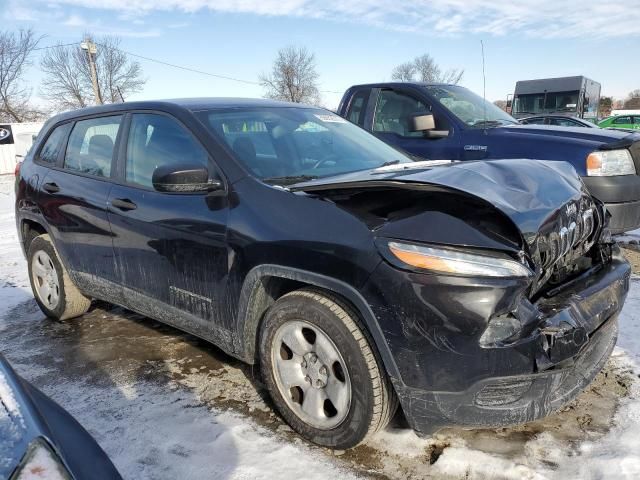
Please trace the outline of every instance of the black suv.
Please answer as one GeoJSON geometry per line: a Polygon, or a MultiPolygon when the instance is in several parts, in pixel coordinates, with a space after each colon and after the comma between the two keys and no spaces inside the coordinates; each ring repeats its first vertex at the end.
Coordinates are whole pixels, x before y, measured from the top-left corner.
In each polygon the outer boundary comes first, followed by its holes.
{"type": "Polygon", "coordinates": [[[529,421],[553,411],[576,396],[604,366],[617,338],[617,317],[628,290],[630,269],[606,230],[607,215],[601,203],[591,197],[573,168],[564,162],[505,160],[474,162],[416,161],[326,109],[260,100],[196,99],[109,105],[62,114],[49,120],[17,175],[16,219],[36,300],[47,316],[61,320],[84,314],[94,298],[111,302],[198,335],[246,362],[258,364],[273,401],[285,420],[308,440],[331,447],[349,448],[386,425],[399,403],[412,429],[427,434],[447,425],[496,425],[529,421]]]}

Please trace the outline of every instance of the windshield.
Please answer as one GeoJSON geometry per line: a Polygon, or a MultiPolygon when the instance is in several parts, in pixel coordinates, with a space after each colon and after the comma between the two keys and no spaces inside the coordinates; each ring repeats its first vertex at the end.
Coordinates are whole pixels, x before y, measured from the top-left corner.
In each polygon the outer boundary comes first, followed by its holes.
{"type": "Polygon", "coordinates": [[[470,126],[479,127],[483,128],[518,123],[514,118],[493,104],[463,87],[446,85],[440,86],[432,86],[424,87],[430,95],[434,97],[458,118],[470,126]]]}
{"type": "Polygon", "coordinates": [[[515,97],[513,110],[514,114],[533,114],[559,112],[576,112],[578,101],[578,91],[570,92],[551,92],[535,94],[518,95],[515,97]]]}
{"type": "Polygon", "coordinates": [[[412,162],[412,159],[341,117],[325,110],[310,108],[280,107],[244,108],[222,110],[212,110],[196,112],[201,121],[219,138],[228,145],[238,161],[257,177],[268,183],[284,185],[312,179],[380,167],[397,163],[412,162]]]}

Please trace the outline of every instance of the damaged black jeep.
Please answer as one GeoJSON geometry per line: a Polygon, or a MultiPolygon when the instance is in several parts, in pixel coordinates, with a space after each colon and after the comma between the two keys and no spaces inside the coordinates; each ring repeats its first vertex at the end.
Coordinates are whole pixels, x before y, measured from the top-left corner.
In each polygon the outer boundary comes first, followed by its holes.
{"type": "Polygon", "coordinates": [[[93,299],[108,301],[175,326],[210,341],[237,358],[260,365],[263,379],[279,412],[296,431],[313,442],[335,448],[350,448],[387,424],[399,405],[412,428],[425,435],[448,425],[496,426],[530,421],[550,413],[578,395],[604,366],[617,340],[617,318],[629,288],[630,268],[607,231],[607,214],[601,202],[590,196],[573,168],[564,162],[509,160],[452,163],[411,158],[326,110],[291,104],[253,100],[202,99],[118,104],[65,113],[49,120],[21,168],[17,180],[16,218],[36,300],[47,316],[63,319],[83,314],[93,299]]]}

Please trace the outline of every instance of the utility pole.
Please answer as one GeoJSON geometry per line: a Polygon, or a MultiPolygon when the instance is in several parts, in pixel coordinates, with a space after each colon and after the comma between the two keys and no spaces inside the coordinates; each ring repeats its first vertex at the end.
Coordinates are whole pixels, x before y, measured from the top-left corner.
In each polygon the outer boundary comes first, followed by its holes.
{"type": "Polygon", "coordinates": [[[99,87],[96,68],[94,56],[97,52],[96,44],[92,42],[90,38],[87,37],[80,45],[81,49],[85,50],[87,53],[93,89],[96,102],[99,105],[103,104],[103,102],[99,87]]]}

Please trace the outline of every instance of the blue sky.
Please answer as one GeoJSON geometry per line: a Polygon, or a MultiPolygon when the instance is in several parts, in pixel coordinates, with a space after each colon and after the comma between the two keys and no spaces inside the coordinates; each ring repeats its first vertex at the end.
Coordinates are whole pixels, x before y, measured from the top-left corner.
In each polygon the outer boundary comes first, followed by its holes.
{"type": "MultiPolygon", "coordinates": [[[[79,41],[84,32],[121,36],[123,50],[205,71],[255,81],[260,73],[267,72],[278,49],[289,44],[304,46],[316,54],[324,105],[334,109],[346,88],[352,84],[388,80],[393,66],[428,52],[444,68],[464,68],[465,74],[461,84],[482,94],[481,38],[485,43],[487,99],[503,99],[513,91],[516,80],[582,74],[602,83],[604,94],[622,98],[640,85],[640,0],[627,0],[615,4],[602,0],[563,1],[451,0],[376,1],[354,0],[166,0],[161,2],[128,0],[0,0],[1,29],[16,30],[29,27],[46,36],[40,46],[79,41]]],[[[140,60],[147,82],[144,90],[135,99],[199,96],[262,96],[262,87],[198,75],[140,60]]],[[[27,75],[37,99],[39,78],[36,59],[27,75]]]]}

